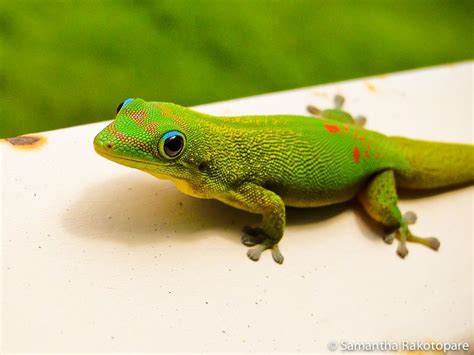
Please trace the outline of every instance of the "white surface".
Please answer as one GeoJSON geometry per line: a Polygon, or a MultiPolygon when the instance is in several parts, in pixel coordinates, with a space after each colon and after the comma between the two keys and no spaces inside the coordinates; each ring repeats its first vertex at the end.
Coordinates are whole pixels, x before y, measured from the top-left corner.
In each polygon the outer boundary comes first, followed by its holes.
{"type": "MultiPolygon", "coordinates": [[[[245,247],[240,244],[240,230],[243,225],[258,222],[258,217],[224,205],[216,201],[195,199],[179,193],[172,184],[108,161],[93,153],[92,138],[105,126],[105,122],[44,133],[48,142],[38,149],[22,150],[0,141],[3,192],[2,201],[2,352],[156,352],[160,351],[227,352],[326,352],[329,341],[400,341],[404,340],[466,341],[474,338],[472,314],[473,190],[469,188],[418,199],[402,200],[401,209],[417,211],[418,221],[412,230],[421,236],[437,235],[442,243],[438,253],[418,245],[409,244],[410,255],[403,261],[395,254],[396,243],[388,247],[353,207],[289,211],[287,232],[280,245],[286,260],[281,267],[266,252],[258,264],[247,260],[245,247]]],[[[389,134],[432,140],[472,143],[472,62],[328,85],[202,106],[197,109],[214,114],[304,113],[307,104],[328,108],[335,93],[344,94],[348,111],[367,115],[369,128],[389,134]]]]}

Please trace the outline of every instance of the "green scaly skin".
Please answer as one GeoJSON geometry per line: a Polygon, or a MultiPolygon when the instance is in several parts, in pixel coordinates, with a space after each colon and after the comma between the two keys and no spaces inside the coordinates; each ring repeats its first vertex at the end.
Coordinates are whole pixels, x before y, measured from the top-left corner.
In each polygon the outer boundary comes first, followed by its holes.
{"type": "MultiPolygon", "coordinates": [[[[283,263],[283,258],[277,244],[285,233],[285,206],[302,207],[315,207],[334,204],[357,198],[372,218],[394,232],[400,242],[397,252],[402,257],[407,255],[406,241],[418,242],[437,251],[440,244],[436,238],[421,238],[413,235],[407,226],[417,219],[412,211],[402,215],[397,205],[396,187],[415,189],[429,189],[474,183],[474,147],[470,145],[426,142],[397,137],[390,137],[362,128],[366,118],[355,118],[342,110],[343,98],[336,96],[336,108],[322,111],[311,106],[307,109],[318,117],[287,115],[223,117],[207,115],[172,103],[151,102],[135,99],[120,109],[114,121],[95,137],[94,147],[99,154],[115,162],[144,171],[157,177],[174,181],[180,191],[195,197],[219,200],[227,204],[262,216],[262,224],[259,228],[245,227],[241,242],[252,247],[246,255],[256,262],[263,250],[270,249],[276,263],[283,263]],[[174,157],[169,156],[165,147],[165,134],[176,130],[183,139],[182,150],[174,157]]],[[[393,240],[390,233],[384,240],[389,243],[393,240]]]]}

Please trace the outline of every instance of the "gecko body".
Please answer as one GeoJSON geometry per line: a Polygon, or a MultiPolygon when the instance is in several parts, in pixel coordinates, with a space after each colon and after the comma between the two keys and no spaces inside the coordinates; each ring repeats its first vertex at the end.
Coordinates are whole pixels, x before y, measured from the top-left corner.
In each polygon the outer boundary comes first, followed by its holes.
{"type": "MultiPolygon", "coordinates": [[[[285,206],[300,207],[315,207],[334,204],[357,198],[371,218],[395,233],[400,242],[397,252],[402,258],[407,255],[406,241],[421,243],[436,250],[440,247],[437,238],[421,238],[413,235],[408,227],[416,219],[413,213],[402,214],[399,209],[396,188],[424,190],[474,183],[474,149],[473,145],[428,142],[388,136],[362,128],[366,118],[354,118],[342,109],[343,98],[336,96],[336,108],[322,111],[313,107],[308,108],[317,117],[290,115],[249,116],[224,117],[208,115],[171,103],[149,102],[139,99],[128,99],[119,106],[115,120],[95,137],[94,147],[99,154],[115,162],[144,171],[157,177],[174,181],[179,190],[194,197],[219,200],[227,204],[263,216],[260,227],[245,227],[241,242],[252,247],[247,254],[255,262],[264,250],[271,249],[274,260],[281,264],[284,259],[277,245],[285,232],[285,206]]],[[[391,242],[391,234],[387,234],[386,242],[391,242]]]]}

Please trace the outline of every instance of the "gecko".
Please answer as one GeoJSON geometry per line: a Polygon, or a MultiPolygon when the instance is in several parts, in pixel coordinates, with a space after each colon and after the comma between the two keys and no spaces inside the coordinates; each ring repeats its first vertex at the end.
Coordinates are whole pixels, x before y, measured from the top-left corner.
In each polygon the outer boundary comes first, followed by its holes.
{"type": "Polygon", "coordinates": [[[474,179],[474,145],[466,144],[430,142],[386,135],[364,128],[366,117],[354,117],[342,108],[344,97],[336,95],[334,108],[322,110],[309,105],[307,109],[312,115],[272,115],[220,116],[208,115],[176,104],[163,102],[148,102],[138,98],[129,98],[118,105],[115,119],[94,138],[94,148],[98,154],[114,162],[146,172],[158,178],[173,181],[181,192],[198,198],[215,199],[234,207],[262,216],[261,225],[243,227],[241,241],[248,248],[247,255],[253,261],[258,261],[263,251],[269,249],[275,262],[281,264],[285,260],[278,245],[284,234],[286,221],[286,207],[318,207],[341,203],[354,199],[358,201],[370,218],[387,232],[384,241],[389,243],[398,238],[397,254],[403,258],[408,254],[407,242],[419,243],[437,251],[441,244],[436,237],[422,238],[412,233],[409,226],[417,220],[414,212],[402,213],[398,205],[397,189],[414,190],[432,190],[473,185],[474,179]]]}

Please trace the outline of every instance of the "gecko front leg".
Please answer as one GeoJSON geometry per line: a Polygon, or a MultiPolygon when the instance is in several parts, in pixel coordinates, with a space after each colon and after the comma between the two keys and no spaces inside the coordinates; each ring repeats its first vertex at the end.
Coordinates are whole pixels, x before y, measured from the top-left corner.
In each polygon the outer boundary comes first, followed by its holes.
{"type": "Polygon", "coordinates": [[[247,255],[252,261],[258,261],[263,251],[271,248],[273,260],[282,265],[284,258],[279,249],[278,243],[282,238],[285,226],[285,206],[281,198],[273,192],[253,183],[244,183],[221,199],[221,201],[250,212],[262,215],[262,222],[260,227],[254,228],[246,226],[243,230],[244,234],[242,241],[246,246],[254,246],[248,250],[247,255]]]}

